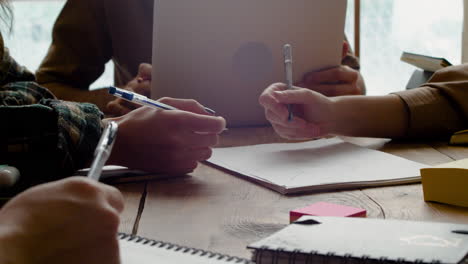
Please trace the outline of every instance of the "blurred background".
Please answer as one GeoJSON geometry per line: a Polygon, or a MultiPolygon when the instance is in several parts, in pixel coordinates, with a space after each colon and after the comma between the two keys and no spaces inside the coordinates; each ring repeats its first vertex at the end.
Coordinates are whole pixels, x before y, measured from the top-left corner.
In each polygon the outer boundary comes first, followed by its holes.
{"type": "MultiPolygon", "coordinates": [[[[461,0],[361,0],[361,23],[360,46],[361,71],[366,82],[368,95],[380,95],[404,89],[415,67],[400,61],[401,52],[405,51],[437,57],[444,57],[453,64],[458,64],[461,60],[461,46],[463,11],[463,4],[461,0]]],[[[34,72],[44,56],[51,41],[51,30],[54,22],[65,2],[64,0],[12,0],[15,19],[12,33],[8,34],[3,30],[6,44],[17,61],[29,68],[34,72]]],[[[348,11],[345,31],[352,46],[354,38],[354,0],[348,0],[348,11]]],[[[113,83],[113,66],[111,62],[106,65],[106,72],[91,86],[95,88],[113,83]]]]}

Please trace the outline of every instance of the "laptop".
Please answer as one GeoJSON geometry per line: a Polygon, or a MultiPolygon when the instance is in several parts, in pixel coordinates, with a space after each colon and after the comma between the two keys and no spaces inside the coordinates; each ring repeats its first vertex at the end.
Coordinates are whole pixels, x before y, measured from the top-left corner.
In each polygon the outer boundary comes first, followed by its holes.
{"type": "Polygon", "coordinates": [[[217,114],[226,118],[229,127],[259,126],[268,124],[263,109],[258,102],[259,95],[272,83],[285,81],[283,51],[283,46],[288,43],[292,46],[293,64],[293,79],[298,82],[306,72],[337,66],[341,61],[347,0],[155,0],[154,13],[152,92],[152,98],[156,99],[164,96],[195,99],[205,106],[215,110],[217,114]]]}

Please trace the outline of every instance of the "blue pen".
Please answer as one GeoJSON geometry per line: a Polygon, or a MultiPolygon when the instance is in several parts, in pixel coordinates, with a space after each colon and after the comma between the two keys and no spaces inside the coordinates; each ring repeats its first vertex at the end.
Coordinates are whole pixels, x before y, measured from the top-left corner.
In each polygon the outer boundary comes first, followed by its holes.
{"type": "MultiPolygon", "coordinates": [[[[158,108],[166,110],[180,110],[172,106],[156,101],[150,99],[145,96],[126,90],[111,86],[110,88],[109,86],[109,93],[117,97],[121,98],[130,102],[136,103],[145,106],[150,106],[148,107],[158,108]]],[[[215,111],[207,107],[204,107],[205,111],[213,115],[217,114],[216,113],[215,111]]]]}

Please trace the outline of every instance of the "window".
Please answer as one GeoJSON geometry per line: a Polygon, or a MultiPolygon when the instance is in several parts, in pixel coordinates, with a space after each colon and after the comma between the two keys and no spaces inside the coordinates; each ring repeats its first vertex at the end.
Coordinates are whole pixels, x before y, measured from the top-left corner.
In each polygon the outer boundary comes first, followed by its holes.
{"type": "MultiPolygon", "coordinates": [[[[365,80],[369,95],[380,95],[405,89],[407,83],[415,67],[400,61],[400,57],[403,51],[417,53],[437,57],[444,57],[453,64],[459,64],[461,60],[461,46],[463,11],[463,4],[461,0],[442,1],[438,0],[361,0],[361,35],[360,46],[361,72],[365,80]]],[[[349,5],[346,26],[346,32],[351,43],[354,38],[353,26],[354,20],[353,16],[354,0],[348,0],[349,5]]]]}
{"type": "MultiPolygon", "coordinates": [[[[46,54],[51,41],[51,34],[53,25],[65,2],[62,0],[54,0],[56,1],[46,0],[38,1],[30,0],[20,1],[16,0],[11,2],[13,7],[14,19],[12,32],[9,34],[3,29],[2,31],[6,46],[9,48],[11,54],[19,64],[26,66],[31,71],[36,71],[46,54]]],[[[110,61],[106,66],[105,72],[96,82],[91,85],[92,89],[108,85],[113,83],[113,65],[110,61]]]]}
{"type": "MultiPolygon", "coordinates": [[[[460,63],[461,54],[462,0],[443,1],[437,0],[361,0],[361,72],[365,79],[369,95],[380,95],[404,89],[412,73],[415,68],[400,61],[400,56],[403,51],[418,53],[438,57],[444,57],[454,64],[460,63]]],[[[17,0],[12,2],[15,18],[13,31],[10,35],[4,34],[5,41],[15,59],[33,71],[37,69],[50,44],[52,26],[65,1],[61,0],[17,0]]],[[[348,0],[349,5],[345,32],[352,45],[354,37],[353,24],[354,0],[348,0]]],[[[106,66],[106,72],[91,87],[98,87],[113,83],[113,65],[110,61],[106,66]]]]}

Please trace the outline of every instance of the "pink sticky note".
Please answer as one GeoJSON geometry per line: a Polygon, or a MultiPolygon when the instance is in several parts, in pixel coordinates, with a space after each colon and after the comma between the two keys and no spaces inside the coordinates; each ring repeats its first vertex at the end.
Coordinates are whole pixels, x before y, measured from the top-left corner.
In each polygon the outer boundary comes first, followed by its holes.
{"type": "Polygon", "coordinates": [[[290,221],[291,223],[295,221],[299,218],[304,215],[321,216],[326,216],[349,217],[366,217],[366,210],[364,209],[341,205],[323,202],[318,202],[306,207],[297,209],[290,211],[290,221]]]}

